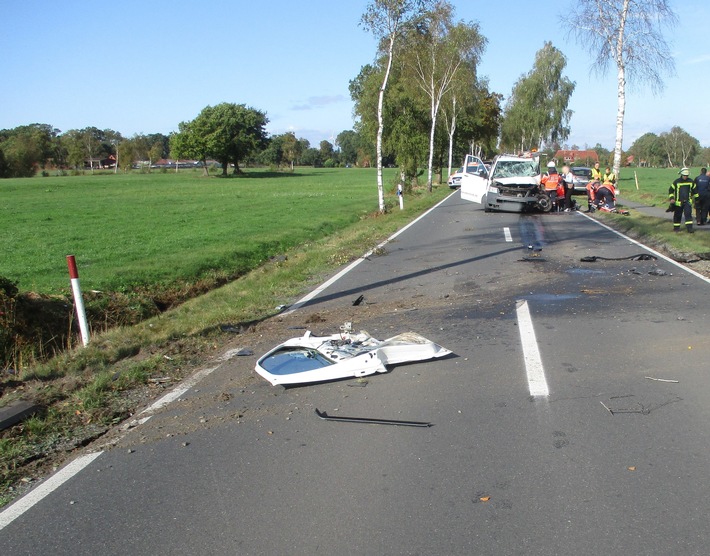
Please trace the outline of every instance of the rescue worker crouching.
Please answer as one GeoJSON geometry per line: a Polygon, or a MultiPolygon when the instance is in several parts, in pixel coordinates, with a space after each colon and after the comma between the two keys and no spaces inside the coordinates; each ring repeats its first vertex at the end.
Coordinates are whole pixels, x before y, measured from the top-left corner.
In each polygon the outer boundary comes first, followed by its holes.
{"type": "Polygon", "coordinates": [[[587,186],[589,207],[589,211],[592,212],[597,209],[608,212],[612,212],[615,211],[615,187],[613,183],[607,180],[603,183],[596,181],[590,182],[587,186]]]}
{"type": "Polygon", "coordinates": [[[692,207],[698,196],[696,184],[689,176],[689,168],[682,168],[679,173],[680,177],[673,182],[669,189],[669,198],[670,208],[673,208],[673,226],[674,232],[679,232],[681,228],[681,220],[683,217],[688,233],[694,233],[693,226],[692,207]]]}

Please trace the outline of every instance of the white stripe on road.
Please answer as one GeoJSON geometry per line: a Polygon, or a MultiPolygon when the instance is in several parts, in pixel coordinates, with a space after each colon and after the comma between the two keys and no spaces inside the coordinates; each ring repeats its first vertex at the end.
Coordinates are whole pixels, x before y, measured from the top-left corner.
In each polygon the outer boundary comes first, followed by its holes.
{"type": "Polygon", "coordinates": [[[506,242],[512,242],[512,236],[509,227],[504,227],[504,235],[506,242]]]}
{"type": "Polygon", "coordinates": [[[549,390],[544,371],[531,317],[528,306],[527,301],[519,301],[517,308],[518,327],[519,327],[527,375],[529,389],[531,396],[549,396],[549,390]]]}
{"type": "Polygon", "coordinates": [[[0,513],[0,530],[1,530],[45,497],[51,493],[87,466],[104,452],[100,451],[82,456],[74,460],[9,507],[0,513]]]}
{"type": "MultiPolygon", "coordinates": [[[[25,495],[5,510],[0,513],[0,530],[16,519],[72,477],[77,474],[104,452],[99,451],[79,457],[60,470],[46,481],[25,495]]],[[[163,396],[140,413],[138,418],[125,425],[125,430],[129,430],[149,420],[155,412],[177,399],[203,379],[221,366],[220,365],[199,371],[183,382],[177,387],[163,396]]]]}

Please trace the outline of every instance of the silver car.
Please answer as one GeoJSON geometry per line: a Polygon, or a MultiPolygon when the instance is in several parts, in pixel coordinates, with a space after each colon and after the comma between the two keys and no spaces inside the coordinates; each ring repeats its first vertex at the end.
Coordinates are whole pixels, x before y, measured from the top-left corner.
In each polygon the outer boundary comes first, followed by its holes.
{"type": "Polygon", "coordinates": [[[573,194],[582,194],[586,195],[587,191],[586,187],[591,179],[592,173],[591,169],[586,167],[571,167],[570,171],[573,175],[573,194]]]}

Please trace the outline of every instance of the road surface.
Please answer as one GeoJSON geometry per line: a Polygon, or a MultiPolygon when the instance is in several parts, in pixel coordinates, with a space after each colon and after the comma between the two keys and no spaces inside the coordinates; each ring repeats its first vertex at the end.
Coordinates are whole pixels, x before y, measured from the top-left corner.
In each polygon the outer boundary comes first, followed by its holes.
{"type": "Polygon", "coordinates": [[[255,354],[211,361],[186,391],[97,446],[84,468],[30,506],[21,500],[0,514],[1,554],[173,554],[364,554],[541,554],[707,554],[710,550],[710,422],[708,281],[663,259],[635,260],[626,258],[651,252],[579,213],[537,215],[487,214],[455,194],[390,242],[376,250],[304,306],[234,339],[230,349],[248,348],[255,354]],[[453,351],[446,359],[395,367],[386,374],[296,388],[272,387],[252,371],[256,358],[279,342],[310,329],[315,334],[333,334],[345,320],[381,339],[412,330],[453,351]],[[433,427],[421,428],[329,422],[316,418],[315,408],[332,415],[432,422],[433,427]]]}

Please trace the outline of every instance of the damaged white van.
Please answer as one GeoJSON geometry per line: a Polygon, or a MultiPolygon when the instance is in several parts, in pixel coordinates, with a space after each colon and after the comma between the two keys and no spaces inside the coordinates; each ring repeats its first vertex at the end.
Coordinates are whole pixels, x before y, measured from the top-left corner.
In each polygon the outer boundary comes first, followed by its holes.
{"type": "Polygon", "coordinates": [[[481,204],[486,212],[495,211],[522,212],[538,210],[547,213],[552,207],[551,198],[540,189],[540,156],[536,153],[521,156],[511,155],[497,155],[489,172],[481,160],[473,155],[467,155],[463,166],[464,172],[461,178],[461,198],[481,204]]]}

